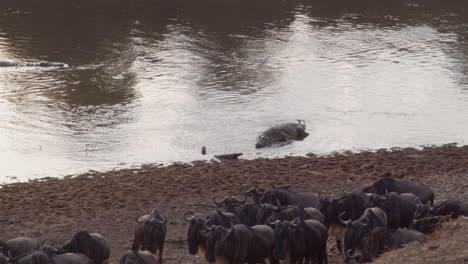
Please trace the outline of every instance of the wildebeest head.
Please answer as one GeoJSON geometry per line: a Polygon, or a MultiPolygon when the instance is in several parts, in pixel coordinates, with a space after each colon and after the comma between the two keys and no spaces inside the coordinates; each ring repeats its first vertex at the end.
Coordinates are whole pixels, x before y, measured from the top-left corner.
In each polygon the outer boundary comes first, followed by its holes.
{"type": "Polygon", "coordinates": [[[16,257],[12,257],[4,255],[1,251],[0,254],[0,264],[13,263],[17,263],[18,260],[26,256],[28,254],[26,253],[16,257]]]}
{"type": "Polygon", "coordinates": [[[368,224],[367,219],[365,222],[348,220],[343,220],[342,218],[345,213],[344,212],[340,214],[339,218],[342,223],[346,227],[344,235],[344,248],[345,252],[350,252],[351,255],[354,254],[354,248],[358,245],[359,245],[362,238],[366,236],[370,231],[368,227],[368,224]]]}
{"type": "Polygon", "coordinates": [[[201,234],[207,238],[206,246],[205,259],[209,262],[214,262],[216,261],[215,252],[217,247],[218,249],[233,232],[234,228],[234,226],[232,223],[230,228],[226,228],[222,226],[216,226],[214,225],[202,231],[201,234]]]}
{"type": "Polygon", "coordinates": [[[53,246],[52,246],[47,245],[43,247],[43,251],[46,252],[47,255],[51,256],[59,254],[59,252],[58,248],[57,248],[53,246]]]}
{"type": "Polygon", "coordinates": [[[300,242],[295,241],[296,233],[299,232],[298,228],[302,221],[299,217],[291,221],[285,221],[281,222],[279,219],[274,222],[269,222],[270,225],[274,226],[274,236],[275,241],[273,255],[276,259],[280,260],[284,260],[291,251],[291,246],[294,244],[296,248],[302,246],[300,242]]]}
{"type": "Polygon", "coordinates": [[[163,236],[165,235],[166,231],[166,227],[165,225],[168,219],[160,217],[158,213],[157,216],[153,214],[150,215],[153,216],[149,219],[142,221],[137,220],[138,223],[142,223],[143,224],[144,240],[143,245],[144,243],[143,249],[152,252],[156,252],[156,241],[158,237],[163,236]]]}
{"type": "Polygon", "coordinates": [[[188,248],[189,254],[193,254],[191,255],[197,254],[200,246],[204,247],[206,241],[205,237],[201,235],[201,232],[206,229],[207,229],[207,225],[206,224],[207,220],[201,217],[197,217],[193,216],[189,218],[187,218],[185,213],[184,218],[184,219],[189,222],[189,226],[187,234],[188,248]]]}
{"type": "Polygon", "coordinates": [[[380,207],[382,203],[386,200],[386,197],[380,195],[374,194],[370,194],[368,197],[368,199],[364,206],[367,208],[378,207],[380,207]]]}
{"type": "Polygon", "coordinates": [[[269,217],[279,210],[280,210],[280,207],[278,207],[272,204],[261,204],[260,207],[260,209],[257,214],[257,221],[256,219],[257,224],[265,224],[266,221],[268,217],[269,217]]]}
{"type": "Polygon", "coordinates": [[[332,197],[328,196],[320,196],[319,201],[319,203],[317,209],[322,213],[325,218],[325,221],[324,219],[325,225],[326,225],[330,224],[332,216],[333,215],[335,215],[334,200],[332,197]]]}
{"type": "Polygon", "coordinates": [[[384,177],[375,182],[373,185],[363,188],[363,191],[367,193],[383,194],[387,191],[390,190],[393,185],[394,185],[395,181],[394,179],[386,177],[384,177]]]}
{"type": "Polygon", "coordinates": [[[59,254],[68,253],[66,252],[80,253],[90,257],[92,249],[97,247],[97,243],[91,236],[88,231],[80,231],[73,236],[71,240],[60,248],[59,248],[57,253],[59,254]]]}
{"type": "Polygon", "coordinates": [[[256,204],[257,203],[258,205],[259,201],[259,200],[262,196],[265,191],[266,193],[266,190],[262,188],[258,188],[254,187],[246,191],[245,188],[247,187],[244,185],[242,185],[240,189],[240,193],[247,197],[247,196],[252,197],[256,204]]]}
{"type": "Polygon", "coordinates": [[[247,196],[243,194],[244,198],[243,200],[239,199],[234,196],[230,197],[224,197],[224,199],[220,201],[217,201],[217,196],[214,196],[212,200],[214,204],[218,207],[223,207],[226,209],[231,208],[238,207],[245,204],[246,200],[247,200],[247,196]]]}
{"type": "Polygon", "coordinates": [[[274,189],[267,191],[266,190],[263,194],[259,199],[259,203],[262,204],[270,204],[274,205],[278,207],[282,205],[289,205],[288,200],[288,195],[292,193],[291,191],[290,191],[286,188],[274,188],[274,189]]]}
{"type": "Polygon", "coordinates": [[[434,227],[434,219],[424,219],[429,217],[433,214],[434,208],[429,205],[419,204],[418,204],[416,212],[414,214],[413,218],[413,222],[410,226],[410,228],[419,231],[423,233],[431,233],[434,227]]]}

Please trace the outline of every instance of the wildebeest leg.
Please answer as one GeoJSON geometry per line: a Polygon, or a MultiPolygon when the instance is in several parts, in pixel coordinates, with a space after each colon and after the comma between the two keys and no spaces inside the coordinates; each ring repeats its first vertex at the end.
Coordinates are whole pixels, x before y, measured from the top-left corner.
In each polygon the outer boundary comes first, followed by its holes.
{"type": "Polygon", "coordinates": [[[162,263],[163,257],[162,259],[164,244],[165,243],[161,243],[158,248],[159,252],[158,253],[158,259],[159,263],[157,264],[162,264],[163,262],[162,263]]]}
{"type": "Polygon", "coordinates": [[[131,250],[132,249],[134,251],[139,251],[141,246],[139,242],[138,243],[136,238],[133,242],[131,250]]]}
{"type": "Polygon", "coordinates": [[[337,247],[340,255],[341,253],[342,255],[343,250],[342,252],[342,243],[341,239],[337,239],[337,247]]]}

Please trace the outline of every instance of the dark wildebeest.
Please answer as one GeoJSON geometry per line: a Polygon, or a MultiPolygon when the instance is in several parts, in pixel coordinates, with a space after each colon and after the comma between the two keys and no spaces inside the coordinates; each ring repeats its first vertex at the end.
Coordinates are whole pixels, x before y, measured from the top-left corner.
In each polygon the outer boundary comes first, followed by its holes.
{"type": "Polygon", "coordinates": [[[460,216],[468,216],[468,204],[460,201],[454,200],[448,200],[443,202],[432,207],[428,205],[418,205],[417,210],[414,214],[414,219],[411,228],[419,231],[423,233],[432,233],[437,227],[440,222],[449,218],[454,219],[460,216]]]}
{"type": "Polygon", "coordinates": [[[346,252],[346,256],[350,259],[357,259],[358,263],[369,262],[378,257],[383,253],[394,249],[399,248],[406,244],[417,241],[423,243],[427,241],[425,235],[417,231],[408,229],[399,229],[397,230],[384,227],[377,227],[372,230],[368,236],[364,241],[363,249],[360,255],[355,256],[351,256],[350,251],[346,252]]]}
{"type": "Polygon", "coordinates": [[[274,226],[275,243],[273,255],[277,260],[286,260],[286,263],[296,264],[297,263],[308,263],[327,264],[328,260],[326,252],[326,244],[328,237],[325,226],[321,223],[315,220],[302,220],[298,217],[291,221],[278,221],[268,223],[274,226]]]}
{"type": "Polygon", "coordinates": [[[240,189],[240,193],[248,197],[252,197],[254,201],[254,203],[259,204],[259,200],[262,196],[267,190],[263,188],[258,188],[254,187],[246,191],[245,190],[246,186],[244,185],[242,185],[240,189]]]}
{"type": "Polygon", "coordinates": [[[86,256],[82,254],[76,253],[67,253],[58,255],[52,254],[43,250],[34,250],[14,258],[9,258],[1,253],[0,254],[0,264],[12,263],[17,264],[93,264],[93,261],[86,256]]]}
{"type": "Polygon", "coordinates": [[[399,228],[407,228],[411,224],[413,220],[413,216],[417,209],[417,205],[416,201],[407,198],[395,192],[391,192],[383,196],[374,194],[370,195],[368,200],[366,204],[365,203],[366,208],[377,207],[381,208],[385,212],[387,216],[388,222],[388,227],[396,229],[399,228]]]}
{"type": "Polygon", "coordinates": [[[142,250],[146,250],[154,254],[155,254],[158,249],[158,262],[162,264],[162,256],[163,252],[166,233],[166,225],[167,219],[161,217],[159,213],[154,208],[149,215],[145,215],[139,218],[136,218],[137,225],[135,226],[134,237],[134,241],[132,246],[132,250],[137,251],[142,250]]]}
{"type": "Polygon", "coordinates": [[[255,203],[256,204],[247,204],[242,206],[239,218],[240,222],[240,223],[244,224],[248,226],[252,226],[256,225],[256,219],[259,209],[260,211],[260,207],[259,205],[255,203]]]}
{"type": "Polygon", "coordinates": [[[257,214],[260,208],[257,204],[245,204],[248,196],[244,195],[244,200],[237,199],[236,197],[225,197],[222,201],[218,202],[216,199],[216,195],[213,199],[214,204],[218,207],[223,207],[226,211],[231,213],[238,217],[241,223],[250,226],[256,225],[256,220],[257,214]]]}
{"type": "Polygon", "coordinates": [[[387,192],[394,192],[402,194],[403,193],[411,193],[415,195],[420,198],[422,203],[430,202],[433,206],[434,198],[434,192],[428,187],[424,185],[408,181],[398,181],[392,178],[384,177],[375,182],[373,185],[364,188],[363,191],[369,193],[373,193],[383,195],[387,192]]]}
{"type": "Polygon", "coordinates": [[[262,204],[259,212],[257,216],[257,224],[266,224],[270,222],[273,222],[277,220],[285,221],[286,220],[291,221],[297,217],[299,217],[304,220],[309,219],[313,219],[323,223],[324,219],[323,215],[322,215],[318,209],[311,207],[307,208],[303,208],[295,205],[283,206],[279,207],[269,204],[262,204]]]}
{"type": "Polygon", "coordinates": [[[353,191],[345,193],[342,197],[335,199],[332,197],[321,196],[318,208],[324,217],[324,225],[326,226],[329,236],[333,236],[337,241],[337,247],[339,252],[342,252],[342,237],[344,230],[344,226],[340,219],[339,215],[344,212],[346,213],[342,216],[346,219],[356,220],[361,217],[364,212],[365,208],[364,204],[365,204],[368,198],[367,194],[358,190],[353,191]]]}
{"type": "Polygon", "coordinates": [[[226,212],[224,213],[217,210],[213,210],[206,218],[191,216],[193,217],[188,218],[184,214],[184,219],[189,222],[189,225],[187,235],[188,248],[189,254],[195,255],[196,254],[202,258],[205,258],[206,238],[200,232],[204,230],[213,225],[226,227],[230,227],[231,223],[234,224],[240,224],[239,220],[234,214],[226,212]]]}
{"type": "MultiPolygon", "coordinates": [[[[345,213],[341,213],[340,218],[341,221],[345,226],[344,239],[344,250],[349,254],[353,255],[356,250],[362,252],[363,247],[362,246],[363,239],[376,227],[387,227],[387,217],[384,211],[379,208],[375,207],[366,209],[361,217],[355,221],[349,220],[345,221],[341,219],[341,218],[345,213]]],[[[345,262],[348,262],[347,258],[345,258],[345,262]]]]}
{"type": "Polygon", "coordinates": [[[120,264],[158,264],[157,260],[155,255],[148,251],[138,251],[129,250],[120,258],[119,263],[120,264]]]}
{"type": "Polygon", "coordinates": [[[17,238],[6,240],[0,240],[0,245],[1,253],[2,251],[5,256],[12,258],[16,257],[33,250],[37,250],[40,249],[40,245],[38,241],[35,239],[30,238],[26,237],[19,237],[17,238]]]}
{"type": "Polygon", "coordinates": [[[100,264],[104,263],[109,259],[110,253],[110,248],[107,240],[101,235],[97,233],[90,233],[86,231],[80,231],[73,236],[71,240],[58,249],[58,254],[71,253],[79,253],[84,255],[88,257],[93,260],[95,264],[100,264]]]}
{"type": "Polygon", "coordinates": [[[228,212],[232,213],[238,217],[239,218],[242,209],[242,205],[244,205],[247,200],[247,196],[244,195],[244,199],[242,200],[238,199],[234,196],[230,197],[226,197],[221,201],[217,201],[217,196],[214,196],[212,200],[214,204],[218,207],[224,207],[224,209],[228,212]]]}
{"type": "Polygon", "coordinates": [[[259,199],[259,203],[263,203],[272,204],[276,206],[284,205],[296,205],[305,208],[309,207],[313,207],[317,208],[319,201],[318,195],[302,195],[292,191],[288,190],[289,186],[278,187],[274,186],[274,188],[270,190],[264,192],[262,196],[259,199]]]}
{"type": "Polygon", "coordinates": [[[207,238],[205,259],[209,262],[214,263],[239,264],[248,263],[265,263],[264,261],[268,258],[272,264],[278,264],[278,261],[274,259],[273,255],[274,239],[274,232],[269,226],[263,225],[258,225],[251,227],[249,227],[243,224],[240,224],[227,228],[220,226],[212,226],[201,233],[207,238]]]}

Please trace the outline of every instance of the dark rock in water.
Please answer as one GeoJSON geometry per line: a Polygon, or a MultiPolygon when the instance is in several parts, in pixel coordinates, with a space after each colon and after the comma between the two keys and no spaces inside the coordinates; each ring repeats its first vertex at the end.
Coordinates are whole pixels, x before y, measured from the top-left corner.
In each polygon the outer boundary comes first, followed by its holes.
{"type": "Polygon", "coordinates": [[[243,155],[243,153],[235,153],[231,154],[228,154],[218,155],[213,156],[218,159],[238,159],[239,156],[243,155]]]}
{"type": "Polygon", "coordinates": [[[293,140],[302,140],[309,135],[305,130],[306,126],[304,120],[298,120],[298,123],[285,123],[274,126],[264,131],[257,139],[256,148],[260,148],[270,146],[275,143],[283,142],[286,143],[293,140]]]}
{"type": "Polygon", "coordinates": [[[207,147],[203,146],[201,152],[202,155],[205,155],[206,153],[206,148],[207,147]]]}

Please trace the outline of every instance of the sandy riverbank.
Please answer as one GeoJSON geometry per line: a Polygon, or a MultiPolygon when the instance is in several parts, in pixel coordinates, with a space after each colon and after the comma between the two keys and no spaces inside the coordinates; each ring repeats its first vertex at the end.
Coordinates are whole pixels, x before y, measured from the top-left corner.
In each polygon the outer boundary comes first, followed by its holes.
{"type": "MultiPolygon", "coordinates": [[[[296,191],[303,193],[316,193],[322,190],[338,194],[343,190],[350,190],[361,187],[383,176],[389,176],[401,179],[408,179],[427,184],[435,190],[437,199],[456,198],[468,201],[468,146],[459,147],[452,145],[438,147],[428,147],[421,150],[409,149],[380,150],[376,152],[339,154],[322,157],[313,156],[215,162],[196,162],[192,164],[178,164],[165,167],[146,167],[139,169],[129,169],[98,173],[89,173],[63,179],[50,179],[5,185],[0,190],[0,234],[3,239],[22,235],[31,236],[50,243],[61,243],[71,237],[74,232],[84,230],[105,234],[111,243],[112,263],[116,263],[119,258],[131,245],[135,215],[147,214],[154,206],[169,220],[168,227],[167,243],[164,255],[167,263],[190,263],[203,262],[192,256],[188,255],[185,243],[187,227],[181,216],[187,211],[206,213],[213,208],[203,204],[211,204],[212,195],[233,195],[238,193],[239,187],[243,184],[250,186],[267,186],[271,183],[280,184],[293,184],[296,191]]],[[[341,263],[341,257],[332,257],[330,263],[341,263]]]]}

